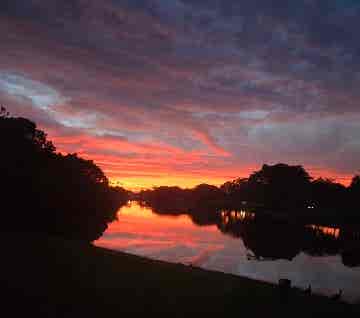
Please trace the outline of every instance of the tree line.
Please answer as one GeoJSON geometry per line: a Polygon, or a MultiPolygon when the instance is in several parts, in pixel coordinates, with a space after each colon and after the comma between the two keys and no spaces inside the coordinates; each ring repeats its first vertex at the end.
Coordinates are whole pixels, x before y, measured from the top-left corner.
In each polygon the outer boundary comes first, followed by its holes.
{"type": "Polygon", "coordinates": [[[263,165],[261,169],[253,173],[247,178],[242,178],[227,182],[220,187],[226,194],[230,201],[237,203],[246,201],[277,209],[298,208],[305,208],[310,207],[316,209],[356,208],[360,207],[358,198],[360,194],[360,176],[354,176],[350,185],[347,187],[330,179],[322,178],[313,179],[305,169],[301,166],[293,166],[281,163],[274,165],[263,165]]]}
{"type": "Polygon", "coordinates": [[[357,212],[360,207],[360,176],[354,176],[351,183],[348,187],[329,179],[319,178],[313,179],[302,166],[280,163],[273,165],[264,164],[260,170],[254,172],[247,178],[240,178],[225,183],[219,187],[203,184],[191,189],[182,189],[178,187],[157,187],[151,190],[145,190],[137,194],[134,198],[147,204],[159,211],[186,211],[224,209],[235,209],[252,208],[258,211],[269,210],[289,214],[307,216],[311,215],[320,218],[330,218],[337,222],[344,222],[360,218],[357,212]]]}

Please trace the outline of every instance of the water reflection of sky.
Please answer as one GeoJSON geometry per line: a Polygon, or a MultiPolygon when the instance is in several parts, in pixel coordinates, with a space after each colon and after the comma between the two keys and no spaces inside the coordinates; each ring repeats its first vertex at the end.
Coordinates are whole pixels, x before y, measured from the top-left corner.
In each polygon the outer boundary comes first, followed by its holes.
{"type": "Polygon", "coordinates": [[[267,260],[258,261],[247,257],[249,252],[245,247],[242,240],[221,233],[215,225],[199,227],[193,223],[188,215],[175,216],[157,215],[147,208],[141,207],[136,202],[119,210],[119,220],[111,224],[101,239],[97,240],[96,245],[161,260],[173,262],[190,263],[208,269],[231,273],[271,282],[277,282],[279,278],[290,278],[294,285],[304,288],[311,284],[314,292],[330,295],[342,288],[344,297],[348,301],[360,301],[360,268],[350,268],[343,265],[340,256],[313,257],[303,253],[298,254],[292,261],[282,260],[271,261],[267,260]]]}

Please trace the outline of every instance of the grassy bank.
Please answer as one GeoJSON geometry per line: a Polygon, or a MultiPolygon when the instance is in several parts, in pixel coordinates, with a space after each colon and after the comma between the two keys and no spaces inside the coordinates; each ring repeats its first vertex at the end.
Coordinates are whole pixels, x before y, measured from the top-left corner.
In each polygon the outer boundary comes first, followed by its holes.
{"type": "Polygon", "coordinates": [[[11,317],[34,314],[38,317],[109,317],[125,315],[129,317],[153,315],[175,317],[191,317],[203,315],[220,317],[245,314],[272,317],[283,313],[293,316],[315,316],[337,313],[355,317],[359,312],[357,307],[333,301],[323,297],[305,295],[299,290],[291,290],[289,294],[281,295],[276,286],[222,273],[206,271],[183,265],[150,260],[135,256],[99,248],[89,245],[52,238],[34,237],[26,235],[5,235],[3,239],[0,279],[2,288],[5,292],[2,309],[12,311],[11,317]]]}

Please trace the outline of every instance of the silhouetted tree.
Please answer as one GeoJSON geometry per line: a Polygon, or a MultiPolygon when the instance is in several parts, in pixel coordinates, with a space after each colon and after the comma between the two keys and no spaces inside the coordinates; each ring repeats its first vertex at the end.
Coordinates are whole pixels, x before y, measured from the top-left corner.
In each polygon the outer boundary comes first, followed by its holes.
{"type": "Polygon", "coordinates": [[[302,166],[291,166],[284,164],[277,164],[275,165],[263,165],[262,169],[251,174],[248,179],[238,179],[230,183],[226,183],[221,187],[229,197],[231,201],[240,202],[247,201],[253,204],[260,204],[267,207],[276,208],[287,209],[295,207],[300,208],[305,207],[308,201],[308,191],[311,178],[302,166]]]}
{"type": "Polygon", "coordinates": [[[3,230],[11,230],[16,223],[15,230],[44,232],[82,240],[91,241],[99,237],[106,228],[107,223],[113,220],[120,205],[125,203],[127,199],[125,193],[119,195],[117,190],[111,188],[105,175],[92,161],[83,159],[74,154],[64,155],[56,154],[54,146],[43,131],[37,129],[35,124],[27,119],[10,117],[2,108],[0,119],[0,145],[1,149],[0,164],[0,183],[3,230]]]}
{"type": "Polygon", "coordinates": [[[223,191],[227,198],[228,204],[235,206],[240,206],[244,203],[250,201],[253,205],[256,200],[254,191],[250,188],[249,179],[247,178],[239,178],[225,183],[219,188],[223,191]]]}
{"type": "Polygon", "coordinates": [[[354,176],[351,183],[349,187],[349,197],[350,203],[352,208],[359,208],[360,206],[360,176],[356,175],[357,176],[354,176]]]}
{"type": "Polygon", "coordinates": [[[206,184],[201,184],[193,188],[190,192],[190,196],[193,207],[203,206],[211,207],[220,206],[223,202],[224,198],[224,194],[222,190],[215,186],[206,184]]]}
{"type": "Polygon", "coordinates": [[[330,179],[318,178],[312,182],[311,187],[311,199],[312,201],[318,209],[327,209],[331,210],[345,208],[347,200],[347,190],[345,186],[341,184],[337,183],[330,179]]]}

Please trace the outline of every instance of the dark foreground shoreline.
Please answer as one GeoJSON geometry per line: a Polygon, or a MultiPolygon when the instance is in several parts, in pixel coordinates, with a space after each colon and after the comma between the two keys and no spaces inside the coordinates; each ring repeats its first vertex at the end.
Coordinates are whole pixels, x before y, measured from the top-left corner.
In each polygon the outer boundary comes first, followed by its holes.
{"type": "Polygon", "coordinates": [[[0,278],[1,288],[4,294],[0,311],[3,317],[18,317],[22,316],[47,317],[110,317],[114,316],[139,317],[153,316],[170,317],[197,317],[201,316],[222,317],[241,315],[276,317],[283,314],[298,317],[312,317],[333,314],[345,315],[347,317],[358,316],[360,309],[358,305],[351,305],[316,295],[309,296],[296,288],[282,294],[277,286],[229,274],[204,270],[188,266],[157,261],[106,249],[83,243],[40,236],[11,234],[2,236],[2,254],[0,268],[0,278]]]}

